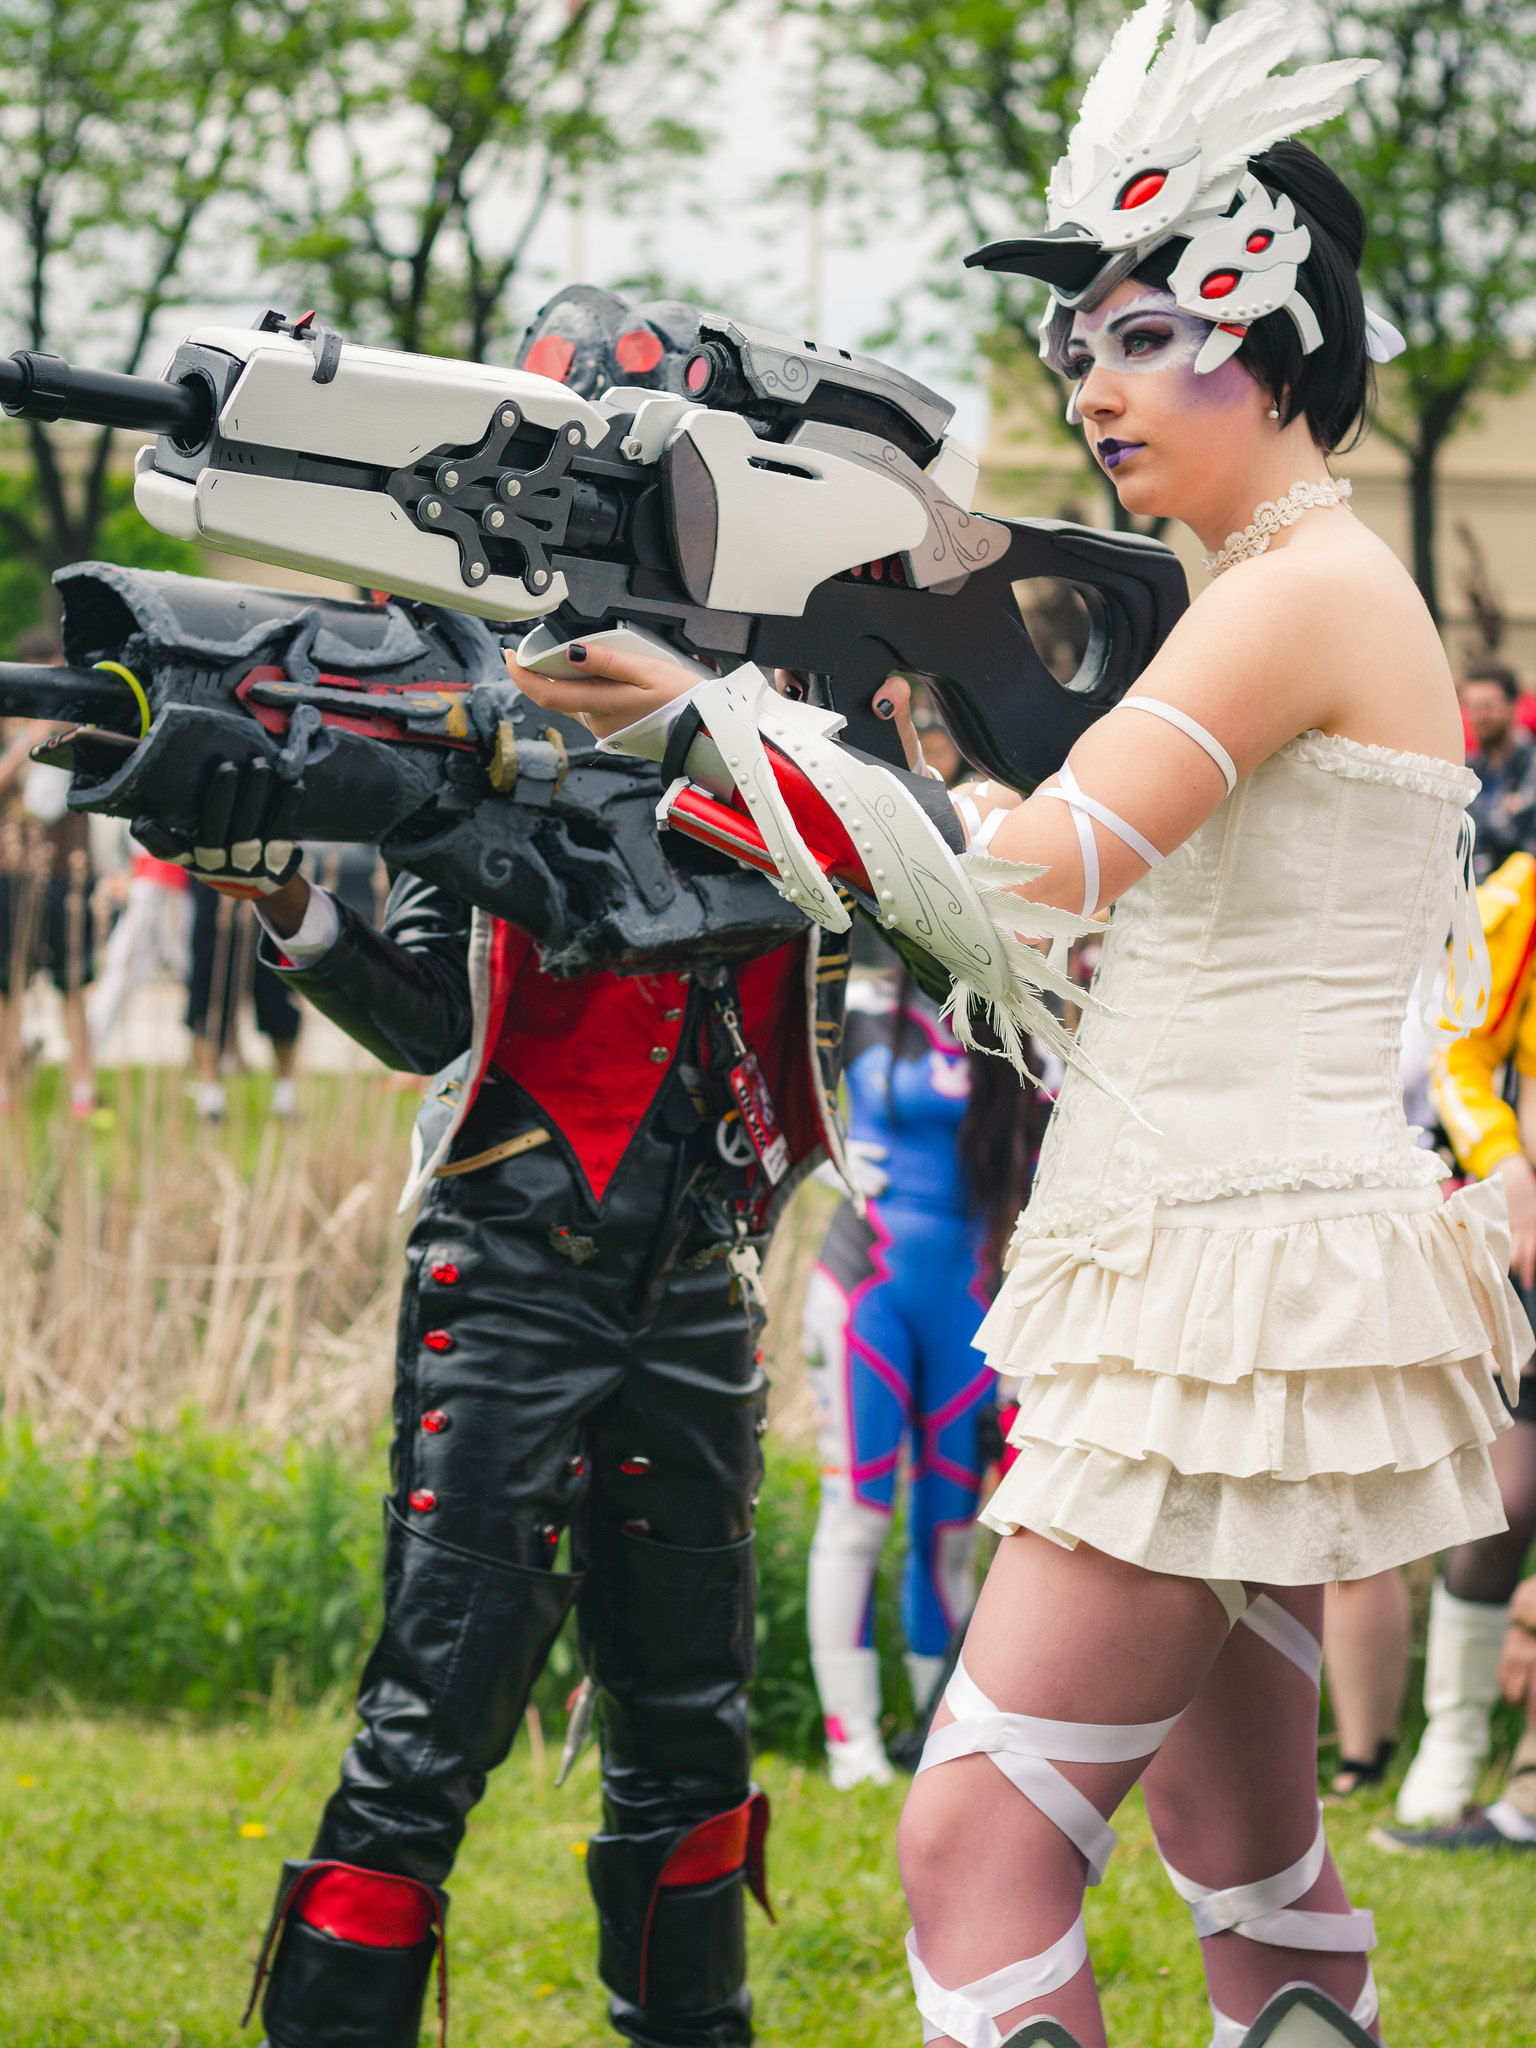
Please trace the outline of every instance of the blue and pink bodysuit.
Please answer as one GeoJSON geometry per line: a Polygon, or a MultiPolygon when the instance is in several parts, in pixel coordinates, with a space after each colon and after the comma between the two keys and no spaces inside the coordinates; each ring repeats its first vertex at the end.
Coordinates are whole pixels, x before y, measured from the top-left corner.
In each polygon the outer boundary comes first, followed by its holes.
{"type": "Polygon", "coordinates": [[[987,1304],[981,1252],[986,1229],[972,1198],[957,1146],[970,1092],[970,1061],[930,1002],[910,990],[902,1017],[887,983],[858,980],[850,991],[846,1036],[850,1139],[868,1182],[864,1218],[846,1200],[835,1213],[808,1289],[804,1313],[805,1350],[818,1399],[821,1470],[821,1508],[810,1560],[809,1629],[834,1784],[890,1776],[879,1734],[879,1677],[873,1641],[873,1593],[879,1556],[890,1527],[903,1451],[908,1467],[908,1545],[900,1605],[914,1695],[920,1710],[938,1675],[949,1636],[973,1605],[974,1520],[981,1477],[977,1414],[992,1397],[995,1378],[971,1343],[987,1304]]]}

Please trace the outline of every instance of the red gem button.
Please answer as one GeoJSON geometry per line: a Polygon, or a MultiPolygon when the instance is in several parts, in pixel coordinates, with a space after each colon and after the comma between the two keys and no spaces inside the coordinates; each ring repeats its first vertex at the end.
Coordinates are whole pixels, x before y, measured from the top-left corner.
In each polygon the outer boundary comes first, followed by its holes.
{"type": "Polygon", "coordinates": [[[429,1490],[419,1490],[411,1493],[409,1497],[409,1504],[413,1510],[425,1513],[434,1510],[437,1504],[437,1496],[429,1490]]]}
{"type": "Polygon", "coordinates": [[[449,1427],[449,1419],[444,1411],[437,1408],[422,1415],[421,1426],[426,1433],[435,1434],[444,1432],[449,1427]]]}
{"type": "Polygon", "coordinates": [[[651,1470],[651,1459],[638,1455],[620,1461],[620,1471],[629,1476],[642,1476],[651,1470]]]}
{"type": "Polygon", "coordinates": [[[446,1352],[452,1347],[453,1341],[451,1334],[447,1330],[435,1329],[424,1333],[423,1342],[427,1348],[438,1353],[446,1352]]]}
{"type": "Polygon", "coordinates": [[[452,1263],[435,1264],[431,1269],[431,1278],[435,1283],[445,1286],[452,1286],[457,1284],[460,1278],[460,1269],[452,1263]]]}

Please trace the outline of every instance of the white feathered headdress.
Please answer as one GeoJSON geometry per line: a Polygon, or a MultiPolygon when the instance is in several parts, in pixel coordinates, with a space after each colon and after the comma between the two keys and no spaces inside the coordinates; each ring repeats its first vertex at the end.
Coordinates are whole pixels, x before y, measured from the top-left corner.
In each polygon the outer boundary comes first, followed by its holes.
{"type": "MultiPolygon", "coordinates": [[[[1297,222],[1290,198],[1270,193],[1247,169],[1248,160],[1282,138],[1339,114],[1351,86],[1376,67],[1372,60],[1327,61],[1276,78],[1272,70],[1293,54],[1307,29],[1284,0],[1259,0],[1216,23],[1202,41],[1194,7],[1182,0],[1165,43],[1172,0],[1148,0],[1118,31],[1088,88],[1065,155],[1056,165],[1047,188],[1047,229],[1042,236],[992,243],[966,259],[968,264],[1038,277],[1052,286],[1052,310],[1095,306],[1154,249],[1175,238],[1187,242],[1168,283],[1181,309],[1216,323],[1195,362],[1198,371],[1212,371],[1236,352],[1250,323],[1283,308],[1294,320],[1307,353],[1323,341],[1314,312],[1296,288],[1297,269],[1312,248],[1309,230],[1297,222]]],[[[1371,353],[1385,360],[1396,333],[1370,315],[1371,353]]]]}

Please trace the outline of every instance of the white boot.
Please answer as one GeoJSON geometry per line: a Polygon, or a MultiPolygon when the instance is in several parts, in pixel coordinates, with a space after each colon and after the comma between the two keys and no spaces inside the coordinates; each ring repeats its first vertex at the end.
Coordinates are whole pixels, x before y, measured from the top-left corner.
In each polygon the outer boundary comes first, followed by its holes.
{"type": "Polygon", "coordinates": [[[1468,1602],[1450,1594],[1442,1581],[1436,1581],[1432,1593],[1424,1689],[1428,1723],[1395,1805],[1398,1822],[1408,1826],[1454,1821],[1475,1797],[1489,1751],[1491,1711],[1498,1696],[1496,1671],[1507,1627],[1508,1605],[1468,1602]]]}
{"type": "Polygon", "coordinates": [[[920,1723],[932,1702],[933,1694],[944,1669],[945,1659],[942,1655],[929,1655],[909,1651],[903,1656],[916,1716],[920,1723]]]}
{"type": "Polygon", "coordinates": [[[830,1782],[835,1790],[848,1791],[863,1783],[890,1784],[894,1775],[879,1735],[880,1689],[878,1654],[872,1649],[812,1652],[813,1671],[824,1714],[830,1782]]]}

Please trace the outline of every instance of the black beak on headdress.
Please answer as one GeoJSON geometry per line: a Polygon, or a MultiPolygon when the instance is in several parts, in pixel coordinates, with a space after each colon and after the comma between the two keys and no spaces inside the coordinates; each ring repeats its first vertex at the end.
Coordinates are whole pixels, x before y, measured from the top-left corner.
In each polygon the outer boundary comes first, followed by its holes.
{"type": "Polygon", "coordinates": [[[1069,297],[1086,290],[1102,268],[1106,257],[1101,243],[1070,222],[1039,236],[993,242],[965,257],[965,265],[1033,277],[1051,285],[1069,297]]]}

